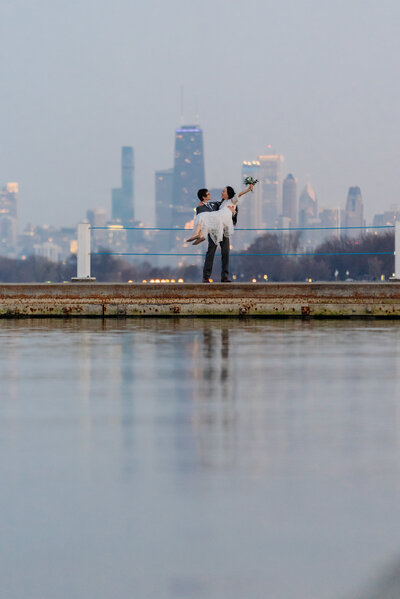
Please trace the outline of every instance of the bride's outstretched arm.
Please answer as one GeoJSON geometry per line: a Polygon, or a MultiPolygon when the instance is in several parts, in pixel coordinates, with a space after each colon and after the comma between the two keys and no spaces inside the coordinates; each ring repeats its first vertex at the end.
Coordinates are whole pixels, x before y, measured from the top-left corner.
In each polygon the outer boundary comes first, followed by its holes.
{"type": "Polygon", "coordinates": [[[238,199],[247,193],[253,190],[254,185],[252,184],[250,184],[247,189],[239,193],[237,197],[238,197],[238,199]]]}

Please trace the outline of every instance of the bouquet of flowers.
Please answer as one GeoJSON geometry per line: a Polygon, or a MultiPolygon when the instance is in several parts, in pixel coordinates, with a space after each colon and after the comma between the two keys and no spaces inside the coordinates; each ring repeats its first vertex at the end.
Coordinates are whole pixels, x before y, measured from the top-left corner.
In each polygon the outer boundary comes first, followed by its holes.
{"type": "Polygon", "coordinates": [[[244,185],[255,185],[258,181],[259,180],[252,178],[254,177],[248,176],[244,178],[244,185]]]}

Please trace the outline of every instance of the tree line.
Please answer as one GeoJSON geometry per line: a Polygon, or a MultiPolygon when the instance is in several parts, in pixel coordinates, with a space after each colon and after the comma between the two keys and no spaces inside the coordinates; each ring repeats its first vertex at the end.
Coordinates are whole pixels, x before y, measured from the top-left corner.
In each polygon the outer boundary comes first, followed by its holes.
{"type": "MultiPolygon", "coordinates": [[[[231,271],[237,281],[248,281],[254,279],[261,281],[304,281],[309,279],[321,281],[346,280],[380,280],[383,275],[386,279],[393,275],[394,267],[394,236],[393,232],[378,235],[368,234],[358,239],[344,238],[332,238],[322,243],[309,255],[300,256],[286,255],[299,253],[300,235],[280,236],[269,233],[259,237],[245,250],[231,254],[231,271]],[[253,254],[268,254],[258,256],[253,254]]],[[[203,264],[178,267],[156,267],[147,261],[132,265],[127,260],[110,255],[93,255],[91,265],[92,275],[100,282],[139,282],[143,280],[181,278],[188,282],[197,282],[201,280],[203,264]]],[[[4,283],[45,282],[55,282],[70,281],[71,277],[76,276],[76,256],[71,255],[68,260],[56,263],[41,257],[31,256],[25,259],[13,259],[0,256],[0,281],[4,283]]],[[[214,272],[218,273],[220,267],[218,254],[214,263],[214,272]]]]}
{"type": "Polygon", "coordinates": [[[278,254],[273,256],[239,256],[232,259],[232,268],[238,278],[248,279],[253,278],[259,279],[267,275],[269,281],[302,281],[310,279],[323,281],[344,280],[348,279],[359,280],[380,280],[383,275],[386,279],[393,275],[394,267],[394,236],[393,231],[378,235],[367,234],[358,239],[346,238],[332,238],[322,243],[309,255],[298,256],[284,255],[279,254],[294,254],[299,253],[299,235],[293,235],[289,237],[279,239],[275,234],[267,234],[260,237],[245,251],[241,251],[240,254],[278,254]]]}

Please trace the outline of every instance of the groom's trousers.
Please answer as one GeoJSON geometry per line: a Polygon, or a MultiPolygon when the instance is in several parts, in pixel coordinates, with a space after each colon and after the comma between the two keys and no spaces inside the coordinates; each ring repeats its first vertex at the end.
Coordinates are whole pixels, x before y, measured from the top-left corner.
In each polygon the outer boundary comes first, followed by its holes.
{"type": "MultiPolygon", "coordinates": [[[[221,252],[221,280],[228,279],[229,275],[229,263],[230,245],[230,241],[229,237],[224,236],[222,241],[220,242],[221,252]]],[[[208,247],[205,259],[203,271],[203,280],[208,280],[211,276],[213,265],[214,257],[217,246],[208,234],[208,247]]]]}

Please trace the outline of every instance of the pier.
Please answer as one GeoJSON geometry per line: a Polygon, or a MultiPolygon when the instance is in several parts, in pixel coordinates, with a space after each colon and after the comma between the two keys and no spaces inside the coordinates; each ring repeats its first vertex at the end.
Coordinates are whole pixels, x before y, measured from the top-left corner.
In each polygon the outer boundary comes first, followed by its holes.
{"type": "Polygon", "coordinates": [[[400,318],[400,281],[387,282],[277,283],[177,283],[145,284],[139,283],[123,284],[90,282],[43,284],[0,284],[0,318],[39,317],[242,317],[288,318],[340,318],[359,317],[400,318]]]}

